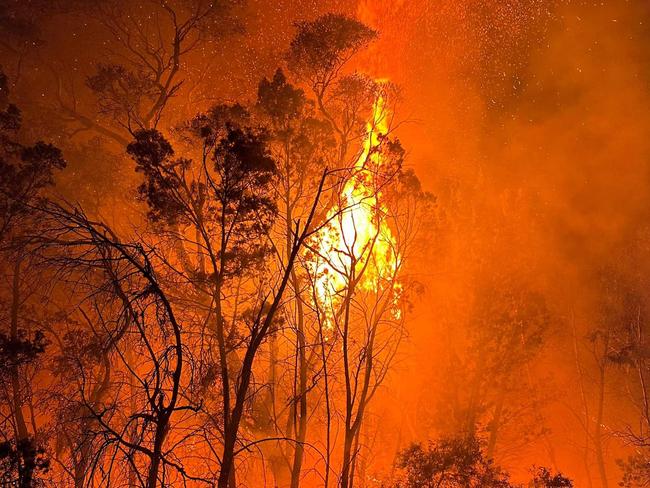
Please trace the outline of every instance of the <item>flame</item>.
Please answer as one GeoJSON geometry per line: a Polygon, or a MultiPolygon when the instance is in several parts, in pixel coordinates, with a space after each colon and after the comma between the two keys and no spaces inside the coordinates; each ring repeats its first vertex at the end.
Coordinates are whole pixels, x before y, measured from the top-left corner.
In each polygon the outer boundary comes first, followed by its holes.
{"type": "Polygon", "coordinates": [[[368,122],[362,149],[350,176],[345,183],[338,204],[328,212],[326,225],[315,239],[317,259],[310,266],[314,277],[315,299],[323,313],[325,329],[330,330],[334,327],[336,311],[351,286],[375,296],[386,293],[390,294],[392,316],[397,319],[402,315],[398,302],[402,287],[396,279],[400,263],[397,242],[387,222],[388,209],[382,202],[382,193],[378,181],[382,165],[381,145],[388,132],[388,112],[384,95],[379,94],[374,102],[372,117],[368,122]]]}

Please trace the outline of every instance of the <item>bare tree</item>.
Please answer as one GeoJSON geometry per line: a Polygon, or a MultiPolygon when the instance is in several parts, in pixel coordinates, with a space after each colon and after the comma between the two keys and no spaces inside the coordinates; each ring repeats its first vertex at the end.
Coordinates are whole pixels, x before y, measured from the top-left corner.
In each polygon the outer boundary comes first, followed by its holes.
{"type": "Polygon", "coordinates": [[[168,104],[178,95],[185,82],[183,63],[190,54],[200,47],[212,46],[225,36],[242,30],[233,13],[234,2],[230,0],[209,1],[205,0],[144,0],[137,9],[133,3],[120,0],[108,0],[97,3],[90,9],[82,4],[71,10],[67,15],[80,15],[95,22],[110,42],[105,43],[104,60],[96,66],[96,72],[83,81],[70,77],[65,62],[49,64],[54,83],[56,111],[73,129],[73,134],[85,131],[92,131],[125,147],[136,130],[156,128],[168,104]],[[88,93],[84,93],[84,88],[89,89],[94,106],[90,107],[88,93]]]}
{"type": "MultiPolygon", "coordinates": [[[[69,271],[82,288],[85,284],[90,293],[88,301],[80,305],[79,313],[90,322],[93,315],[97,323],[90,325],[102,344],[101,358],[109,351],[118,357],[122,375],[133,377],[138,387],[136,409],[132,412],[119,390],[125,383],[115,382],[110,386],[116,390],[112,401],[98,403],[96,396],[89,398],[88,392],[105,387],[106,377],[93,384],[86,384],[83,369],[78,392],[87,414],[93,421],[93,435],[103,438],[99,453],[108,450],[109,464],[122,454],[126,466],[133,465],[141,484],[149,488],[164,485],[170,470],[185,478],[201,480],[189,475],[169,444],[179,445],[175,428],[180,417],[190,412],[197,412],[199,407],[188,400],[187,390],[191,380],[183,369],[187,363],[183,327],[156,270],[155,249],[132,243],[123,243],[107,225],[91,221],[82,211],[51,204],[43,210],[50,223],[50,234],[42,242],[41,249],[54,250],[53,261],[69,271]],[[138,353],[132,361],[126,353],[127,347],[138,353]],[[137,441],[128,435],[132,428],[137,432],[137,441]],[[85,311],[86,306],[92,308],[92,315],[85,311]]],[[[110,470],[103,475],[96,458],[87,476],[91,480],[107,475],[106,484],[118,473],[110,470]]]]}

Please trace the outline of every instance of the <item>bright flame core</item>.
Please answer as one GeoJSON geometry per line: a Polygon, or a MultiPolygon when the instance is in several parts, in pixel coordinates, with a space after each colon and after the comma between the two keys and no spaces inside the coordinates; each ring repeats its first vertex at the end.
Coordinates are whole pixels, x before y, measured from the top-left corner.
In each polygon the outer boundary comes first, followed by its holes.
{"type": "Polygon", "coordinates": [[[315,280],[315,298],[324,316],[324,329],[332,329],[335,324],[339,306],[353,291],[361,291],[378,296],[388,296],[393,317],[397,319],[402,315],[398,303],[402,288],[396,278],[400,263],[397,242],[387,222],[388,209],[383,203],[379,179],[382,163],[381,145],[389,130],[387,109],[384,96],[380,94],[374,102],[372,118],[368,122],[362,151],[339,197],[339,203],[328,212],[327,219],[328,223],[317,236],[314,247],[317,255],[316,261],[310,267],[315,280]]]}

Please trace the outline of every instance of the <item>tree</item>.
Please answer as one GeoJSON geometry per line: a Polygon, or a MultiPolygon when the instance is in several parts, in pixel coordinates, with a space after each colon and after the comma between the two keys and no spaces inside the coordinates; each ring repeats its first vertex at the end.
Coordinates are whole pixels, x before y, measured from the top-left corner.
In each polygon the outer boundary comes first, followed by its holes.
{"type": "MultiPolygon", "coordinates": [[[[114,397],[111,402],[93,392],[98,388],[105,389],[108,379],[85,374],[87,370],[79,366],[78,394],[84,407],[81,418],[91,418],[89,442],[96,436],[102,440],[95,459],[84,475],[88,484],[98,479],[110,484],[112,478],[118,474],[117,469],[102,470],[100,460],[104,455],[110,466],[118,456],[123,456],[124,476],[132,467],[141,485],[150,488],[161,486],[165,479],[175,479],[168,471],[176,472],[182,479],[202,480],[187,474],[182,462],[169,445],[179,445],[178,418],[187,412],[197,412],[199,407],[189,400],[187,392],[191,379],[184,371],[187,361],[182,324],[177,317],[177,311],[164,290],[153,260],[154,251],[138,243],[123,243],[107,225],[89,220],[81,210],[49,203],[42,214],[49,219],[54,233],[39,239],[42,248],[55,250],[53,258],[70,276],[78,286],[88,289],[89,298],[80,304],[79,313],[90,321],[85,306],[94,312],[96,324],[90,324],[98,342],[100,361],[108,352],[118,355],[122,376],[132,376],[138,386],[133,409],[126,395],[119,395],[119,391],[126,383],[113,381],[114,397]],[[128,349],[135,353],[135,358],[126,353],[128,349]],[[59,248],[68,251],[59,255],[59,248]]],[[[94,349],[88,348],[85,353],[92,354],[94,349]]]]}
{"type": "Polygon", "coordinates": [[[0,240],[5,240],[11,231],[16,231],[17,221],[29,215],[30,207],[43,190],[53,184],[55,172],[64,168],[66,164],[59,149],[50,144],[40,141],[32,145],[26,145],[19,142],[19,132],[21,128],[21,113],[19,108],[9,101],[9,92],[7,76],[0,70],[0,211],[2,215],[0,222],[0,240]]]}
{"type": "Polygon", "coordinates": [[[428,447],[424,447],[420,444],[414,444],[400,452],[396,464],[401,471],[401,478],[395,486],[402,488],[410,488],[475,487],[510,488],[509,476],[484,457],[479,441],[473,437],[465,438],[444,439],[437,442],[430,443],[428,447]]]}
{"type": "Polygon", "coordinates": [[[338,75],[340,71],[356,52],[368,44],[372,39],[376,37],[377,33],[360,22],[347,16],[336,14],[327,14],[309,22],[298,22],[297,27],[297,33],[291,42],[287,56],[287,60],[289,67],[298,77],[307,81],[316,94],[324,94],[338,75]]]}
{"type": "Polygon", "coordinates": [[[74,89],[74,81],[67,82],[57,68],[52,70],[58,85],[57,97],[63,116],[80,130],[92,130],[119,143],[124,148],[131,137],[138,130],[156,128],[170,100],[177,96],[185,80],[181,79],[183,72],[183,60],[195,49],[212,44],[223,36],[240,30],[238,22],[232,15],[234,3],[229,0],[209,1],[202,0],[190,1],[159,1],[148,3],[144,9],[134,9],[132,3],[119,0],[108,0],[97,5],[90,14],[106,32],[111,40],[105,61],[97,65],[96,72],[85,80],[86,85],[95,97],[97,110],[101,118],[94,117],[81,109],[79,97],[74,89]],[[137,16],[138,10],[145,15],[137,16]]]}
{"type": "Polygon", "coordinates": [[[390,86],[379,92],[361,154],[353,168],[346,170],[335,193],[335,203],[327,217],[323,231],[312,245],[310,277],[315,306],[321,332],[327,351],[324,367],[328,368],[328,376],[337,377],[341,389],[331,403],[342,419],[343,435],[340,460],[340,485],[346,487],[353,486],[356,467],[361,452],[360,435],[372,400],[387,375],[404,333],[403,322],[406,302],[414,284],[403,272],[404,261],[418,227],[415,223],[421,210],[430,202],[430,196],[423,192],[413,174],[403,168],[404,151],[398,141],[390,137],[389,107],[390,86]]]}
{"type": "Polygon", "coordinates": [[[311,209],[302,225],[293,221],[286,257],[267,271],[269,278],[259,273],[259,267],[266,264],[270,251],[268,235],[277,213],[274,188],[277,171],[276,163],[269,153],[267,145],[268,137],[264,130],[245,125],[247,114],[240,106],[221,106],[194,120],[185,130],[186,136],[200,143],[200,163],[182,158],[174,159],[171,145],[155,131],[142,131],[136,134],[136,141],[127,149],[146,178],[139,191],[149,206],[149,216],[153,223],[160,224],[159,231],[171,240],[174,253],[182,266],[188,283],[194,286],[214,325],[212,331],[217,344],[221,400],[218,429],[222,434],[222,450],[218,485],[224,487],[234,482],[234,459],[237,454],[241,423],[250,399],[249,389],[253,375],[253,364],[260,347],[274,330],[276,316],[299,251],[313,231],[311,226],[324,181],[324,172],[314,194],[311,209]],[[251,273],[257,267],[257,275],[246,298],[230,295],[227,287],[251,273]],[[192,229],[197,247],[190,245],[187,234],[192,229]],[[248,319],[237,311],[246,306],[249,310],[248,319]]]}
{"type": "Polygon", "coordinates": [[[534,472],[534,477],[529,486],[532,488],[570,488],[574,486],[571,480],[560,473],[554,474],[551,473],[548,468],[540,467],[534,472]]]}
{"type": "Polygon", "coordinates": [[[346,75],[343,71],[348,63],[357,52],[366,46],[377,36],[376,32],[355,19],[339,14],[327,14],[309,22],[301,22],[297,24],[297,32],[292,41],[286,56],[288,68],[301,81],[305,83],[314,95],[319,111],[331,124],[337,136],[339,146],[337,166],[342,166],[350,162],[346,160],[351,141],[355,138],[364,138],[366,118],[374,102],[375,83],[366,76],[356,73],[346,75]]]}
{"type": "Polygon", "coordinates": [[[541,398],[531,372],[553,325],[553,317],[543,294],[526,278],[502,267],[498,270],[487,267],[477,280],[476,294],[469,315],[467,339],[458,353],[454,352],[449,367],[456,372],[452,380],[444,385],[455,402],[442,402],[437,408],[438,428],[447,435],[459,432],[485,440],[485,453],[490,460],[507,455],[518,455],[526,441],[544,435],[546,427],[539,409],[541,398]],[[521,432],[521,425],[526,425],[525,432],[521,432]]]}
{"type": "MultiPolygon", "coordinates": [[[[308,198],[315,190],[319,174],[327,164],[329,152],[336,146],[330,123],[317,118],[311,101],[307,99],[303,90],[297,88],[288,82],[282,70],[278,69],[271,80],[263,79],[259,84],[256,108],[270,129],[270,147],[279,163],[278,172],[281,189],[278,200],[282,203],[279,215],[281,243],[278,247],[284,248],[285,259],[289,254],[293,231],[292,224],[295,218],[304,217],[309,210],[308,198]]],[[[290,406],[286,420],[276,413],[276,391],[282,385],[274,373],[277,364],[271,364],[270,409],[275,417],[270,424],[274,426],[287,425],[284,435],[291,438],[295,435],[291,468],[291,488],[298,488],[301,479],[303,460],[307,435],[309,411],[308,395],[311,388],[308,382],[308,373],[313,370],[318,335],[307,330],[310,297],[306,285],[306,277],[300,269],[293,269],[290,283],[293,297],[284,307],[284,317],[295,332],[295,379],[290,377],[290,406]]],[[[272,349],[271,356],[277,360],[277,346],[273,340],[270,345],[272,349]]]]}
{"type": "Polygon", "coordinates": [[[337,190],[333,192],[329,207],[337,210],[328,216],[327,231],[320,236],[321,242],[313,247],[313,261],[319,263],[309,272],[322,344],[326,344],[321,355],[325,386],[328,420],[325,485],[328,483],[330,467],[330,402],[328,361],[342,365],[343,405],[340,410],[345,422],[341,466],[341,486],[353,486],[361,427],[368,404],[385,376],[401,336],[399,321],[390,318],[402,284],[397,282],[401,269],[401,258],[412,235],[407,231],[399,235],[398,242],[387,243],[387,229],[411,230],[409,221],[415,213],[398,214],[386,209],[381,192],[390,193],[392,184],[399,185],[403,152],[398,142],[389,138],[392,122],[392,103],[396,102],[396,90],[389,84],[376,82],[361,73],[344,73],[353,56],[376,37],[376,32],[356,20],[342,15],[328,14],[309,22],[301,22],[286,54],[288,68],[313,94],[318,112],[332,126],[338,148],[334,160],[342,175],[337,190]],[[377,269],[386,265],[377,262],[376,253],[391,255],[397,265],[385,274],[377,269]],[[342,347],[341,356],[333,352],[342,347]],[[360,195],[351,199],[350,192],[360,195]]]}
{"type": "Polygon", "coordinates": [[[515,488],[525,486],[532,488],[573,488],[572,481],[560,473],[553,473],[545,467],[533,468],[531,481],[524,485],[511,483],[509,474],[501,469],[485,456],[483,445],[474,437],[454,437],[440,439],[424,447],[420,444],[413,444],[399,452],[396,462],[399,471],[398,478],[392,486],[399,488],[451,488],[456,487],[473,488],[515,488]]]}
{"type": "Polygon", "coordinates": [[[31,381],[38,370],[40,359],[47,345],[40,320],[45,320],[41,312],[25,311],[29,306],[28,300],[35,294],[38,287],[36,271],[29,260],[25,249],[24,230],[29,227],[38,227],[38,220],[34,218],[33,209],[47,188],[53,184],[54,173],[65,167],[65,162],[59,150],[52,145],[40,141],[32,145],[24,145],[18,141],[21,119],[20,109],[10,103],[6,76],[0,71],[0,214],[0,243],[5,271],[11,278],[8,296],[3,293],[0,299],[1,314],[0,343],[0,376],[5,386],[1,389],[3,419],[0,423],[3,434],[0,449],[4,480],[26,488],[36,482],[39,474],[47,471],[49,466],[36,420],[33,416],[33,392],[31,381]],[[31,413],[31,420],[25,411],[28,406],[31,413]]]}
{"type": "Polygon", "coordinates": [[[630,456],[624,460],[619,460],[618,464],[623,473],[621,481],[619,485],[626,488],[639,488],[648,486],[650,483],[650,463],[647,452],[644,450],[642,451],[630,456]]]}

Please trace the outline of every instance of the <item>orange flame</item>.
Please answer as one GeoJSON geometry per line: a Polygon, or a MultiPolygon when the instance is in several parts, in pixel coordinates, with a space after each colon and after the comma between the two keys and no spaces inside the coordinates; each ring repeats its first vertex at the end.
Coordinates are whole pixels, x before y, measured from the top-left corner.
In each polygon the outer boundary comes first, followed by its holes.
{"type": "Polygon", "coordinates": [[[387,222],[387,209],[381,200],[381,192],[377,182],[377,176],[382,164],[381,144],[389,129],[387,109],[384,96],[380,94],[375,101],[371,120],[367,124],[367,132],[361,153],[355,164],[351,177],[347,180],[341,193],[339,203],[328,212],[328,223],[317,236],[316,246],[317,261],[310,265],[310,270],[315,278],[315,298],[324,315],[324,327],[331,330],[334,326],[335,312],[351,285],[357,290],[378,294],[387,291],[392,294],[392,312],[395,319],[399,318],[401,314],[398,303],[401,287],[396,281],[400,260],[396,240],[387,222]]]}

